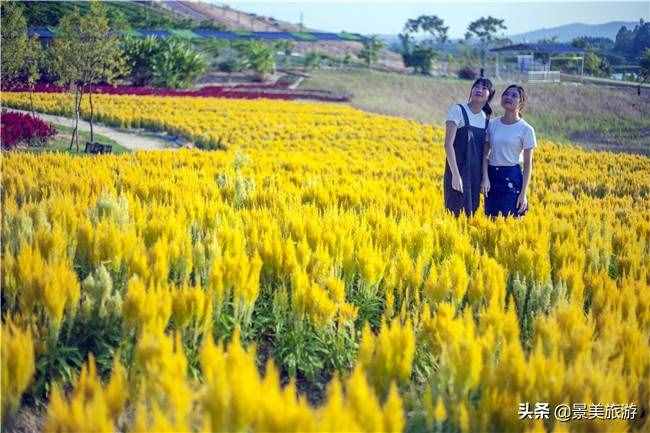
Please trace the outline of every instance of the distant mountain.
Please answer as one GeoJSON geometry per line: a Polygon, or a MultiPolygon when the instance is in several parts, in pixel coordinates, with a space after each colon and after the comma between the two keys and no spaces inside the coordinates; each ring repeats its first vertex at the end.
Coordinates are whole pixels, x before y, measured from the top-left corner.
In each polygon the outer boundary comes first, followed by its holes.
{"type": "Polygon", "coordinates": [[[509,37],[514,43],[531,42],[535,42],[541,39],[550,39],[557,36],[558,42],[570,42],[575,38],[582,36],[599,37],[604,37],[614,40],[619,29],[624,25],[629,29],[633,29],[638,22],[613,21],[608,23],[598,24],[590,24],[574,23],[546,29],[541,29],[510,36],[509,37]]]}

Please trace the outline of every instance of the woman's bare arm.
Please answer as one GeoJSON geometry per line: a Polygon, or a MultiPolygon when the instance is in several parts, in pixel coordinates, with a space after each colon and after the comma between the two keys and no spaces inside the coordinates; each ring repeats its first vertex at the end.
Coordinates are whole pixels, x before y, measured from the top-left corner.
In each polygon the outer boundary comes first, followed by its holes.
{"type": "Polygon", "coordinates": [[[533,149],[524,149],[524,164],[523,177],[522,188],[517,199],[517,208],[520,213],[527,209],[528,205],[527,196],[527,190],[530,182],[532,171],[532,161],[533,149]]]}
{"type": "Polygon", "coordinates": [[[489,140],[489,135],[486,133],[483,151],[482,170],[482,177],[481,190],[484,195],[488,194],[490,187],[489,179],[488,174],[488,160],[491,147],[489,140]]]}
{"type": "Polygon", "coordinates": [[[457,127],[456,123],[452,121],[446,121],[445,145],[446,157],[447,162],[449,165],[453,177],[459,177],[460,175],[455,155],[454,147],[453,145],[455,138],[457,127]]]}
{"type": "Polygon", "coordinates": [[[532,174],[532,165],[533,149],[524,149],[524,166],[523,175],[522,192],[525,194],[529,185],[532,174]]]}

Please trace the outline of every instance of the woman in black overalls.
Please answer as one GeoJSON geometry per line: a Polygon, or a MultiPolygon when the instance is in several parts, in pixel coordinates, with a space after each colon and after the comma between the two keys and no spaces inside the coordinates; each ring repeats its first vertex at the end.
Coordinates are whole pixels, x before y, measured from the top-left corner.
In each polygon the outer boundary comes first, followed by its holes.
{"type": "Polygon", "coordinates": [[[473,83],[467,107],[472,111],[472,119],[482,110],[485,114],[485,124],[481,127],[471,124],[470,118],[465,106],[459,104],[460,110],[462,114],[463,124],[459,126],[456,122],[449,119],[446,123],[445,145],[446,159],[444,178],[444,195],[445,207],[457,217],[462,211],[471,216],[478,209],[482,175],[482,163],[484,151],[484,146],[489,117],[492,112],[489,103],[494,95],[494,90],[491,80],[484,78],[479,78],[473,83]]]}

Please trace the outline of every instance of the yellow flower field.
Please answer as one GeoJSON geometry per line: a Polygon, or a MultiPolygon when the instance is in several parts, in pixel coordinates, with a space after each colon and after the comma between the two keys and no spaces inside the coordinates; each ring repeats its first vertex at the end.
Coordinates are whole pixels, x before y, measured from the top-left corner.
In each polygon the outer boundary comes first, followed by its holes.
{"type": "MultiPolygon", "coordinates": [[[[441,129],[402,119],[369,114],[341,105],[260,100],[95,95],[96,117],[104,123],[153,129],[182,135],[215,151],[185,150],[97,156],[19,153],[3,154],[2,205],[2,416],[14,413],[23,394],[49,400],[44,429],[49,432],[90,431],[256,431],[615,432],[650,431],[650,158],[591,151],[541,140],[535,153],[528,214],[521,220],[454,217],[444,211],[441,186],[444,163],[441,129]],[[562,405],[609,406],[609,420],[597,413],[564,422],[553,417],[553,408],[562,405]],[[520,419],[521,404],[549,403],[550,417],[520,419]]],[[[36,110],[63,114],[73,105],[68,94],[34,94],[36,110]]],[[[28,94],[2,93],[2,105],[26,108],[28,94]]]]}

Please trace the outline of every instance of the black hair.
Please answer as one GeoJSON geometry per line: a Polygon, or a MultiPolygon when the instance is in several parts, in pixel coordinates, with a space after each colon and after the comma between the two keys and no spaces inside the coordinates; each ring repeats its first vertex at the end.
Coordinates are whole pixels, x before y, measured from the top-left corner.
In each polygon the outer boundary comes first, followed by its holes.
{"type": "Polygon", "coordinates": [[[520,97],[520,101],[519,114],[521,115],[525,108],[527,100],[527,96],[525,91],[523,87],[519,85],[515,84],[511,84],[503,91],[502,96],[506,93],[509,89],[514,88],[518,91],[520,97]]]}
{"type": "Polygon", "coordinates": [[[489,95],[487,100],[482,109],[485,113],[488,118],[492,115],[493,111],[490,105],[490,102],[495,94],[495,90],[493,84],[490,79],[483,77],[479,77],[481,78],[476,79],[470,88],[473,89],[477,84],[481,84],[488,88],[489,95]]]}

